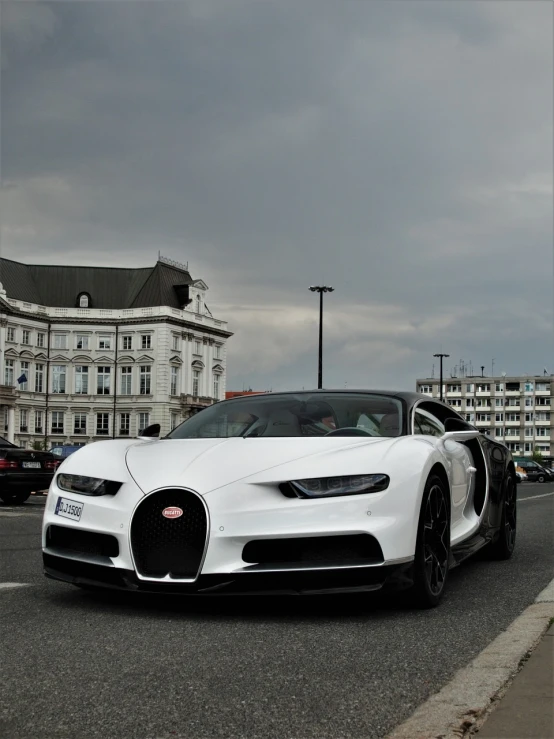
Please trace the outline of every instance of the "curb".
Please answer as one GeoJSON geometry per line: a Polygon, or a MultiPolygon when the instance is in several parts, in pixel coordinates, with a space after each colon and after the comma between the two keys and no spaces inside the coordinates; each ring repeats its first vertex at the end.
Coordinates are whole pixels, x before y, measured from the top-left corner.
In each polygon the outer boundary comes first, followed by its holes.
{"type": "Polygon", "coordinates": [[[385,739],[459,739],[472,735],[479,728],[502,697],[532,651],[538,644],[548,629],[554,614],[554,579],[521,615],[466,667],[459,670],[450,682],[418,708],[410,718],[387,735],[385,739]]]}

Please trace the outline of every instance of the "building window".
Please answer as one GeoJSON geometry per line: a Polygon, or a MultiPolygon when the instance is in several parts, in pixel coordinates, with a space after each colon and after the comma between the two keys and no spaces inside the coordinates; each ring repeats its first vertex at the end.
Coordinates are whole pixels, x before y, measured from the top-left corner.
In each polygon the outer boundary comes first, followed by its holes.
{"type": "Polygon", "coordinates": [[[141,365],[140,368],[140,395],[147,395],[151,393],[151,365],[141,365]]]}
{"type": "Polygon", "coordinates": [[[36,364],[35,369],[35,392],[39,393],[43,393],[44,383],[44,364],[36,364]]]}
{"type": "Polygon", "coordinates": [[[519,442],[507,442],[506,444],[509,450],[512,451],[520,451],[520,446],[519,442]]]}
{"type": "Polygon", "coordinates": [[[472,383],[468,384],[466,384],[466,392],[474,392],[474,384],[472,383]]]}
{"type": "Polygon", "coordinates": [[[533,398],[528,398],[525,398],[525,406],[528,407],[532,407],[533,405],[533,398]]]}
{"type": "Polygon", "coordinates": [[[538,382],[536,384],[536,391],[542,391],[540,392],[546,391],[550,392],[550,387],[551,389],[550,383],[538,382]]]}
{"type": "Polygon", "coordinates": [[[466,398],[466,408],[471,408],[475,407],[475,399],[473,398],[466,398]]]}
{"type": "Polygon", "coordinates": [[[13,386],[14,382],[14,360],[7,359],[5,360],[4,379],[4,384],[8,386],[13,386]]]}
{"type": "Polygon", "coordinates": [[[81,308],[89,308],[90,306],[90,299],[88,294],[84,293],[83,293],[79,295],[78,302],[78,307],[81,308]]]}
{"type": "Polygon", "coordinates": [[[98,350],[111,350],[112,335],[108,334],[103,334],[98,336],[98,350]]]}
{"type": "Polygon", "coordinates": [[[482,399],[478,398],[476,403],[477,407],[489,407],[490,405],[490,399],[486,398],[482,399]]]}
{"type": "Polygon", "coordinates": [[[503,392],[504,390],[504,384],[502,383],[496,383],[495,386],[495,392],[503,392]]]}
{"type": "Polygon", "coordinates": [[[179,337],[177,334],[173,334],[172,337],[172,350],[177,351],[179,351],[179,337]]]}
{"type": "Polygon", "coordinates": [[[87,428],[87,418],[86,414],[74,414],[74,434],[86,434],[87,428]]]}
{"type": "Polygon", "coordinates": [[[507,383],[506,384],[506,392],[520,392],[521,388],[520,383],[516,382],[509,382],[507,383]]]}
{"type": "Polygon", "coordinates": [[[143,334],[142,336],[141,334],[141,349],[145,350],[146,349],[151,349],[151,335],[147,334],[143,334]]]}
{"type": "Polygon", "coordinates": [[[525,412],[525,421],[526,423],[534,421],[533,420],[533,415],[535,415],[531,412],[527,412],[526,414],[525,412]]]}
{"type": "Polygon", "coordinates": [[[504,403],[504,402],[503,398],[495,398],[495,407],[503,407],[504,403]]]}
{"type": "Polygon", "coordinates": [[[126,351],[128,351],[132,350],[132,336],[123,336],[122,339],[122,349],[126,351]]]}
{"type": "Polygon", "coordinates": [[[14,342],[16,341],[15,334],[15,328],[10,326],[7,329],[6,341],[10,342],[14,342]]]}
{"type": "Polygon", "coordinates": [[[51,434],[64,434],[64,413],[59,411],[53,411],[51,417],[51,434]]]}
{"type": "Polygon", "coordinates": [[[89,335],[77,334],[76,339],[76,349],[83,350],[90,350],[89,339],[89,335]]]}
{"type": "Polygon", "coordinates": [[[29,411],[26,409],[20,409],[19,415],[20,417],[20,429],[19,429],[21,433],[28,433],[28,421],[29,411]]]}
{"type": "Polygon", "coordinates": [[[531,443],[527,442],[524,444],[524,448],[525,452],[531,452],[532,450],[531,445],[532,447],[531,443]]]}
{"type": "Polygon", "coordinates": [[[37,333],[37,341],[36,346],[39,348],[44,348],[45,346],[45,334],[43,333],[37,333]]]}
{"type": "Polygon", "coordinates": [[[195,344],[194,353],[197,355],[201,355],[202,353],[202,348],[201,350],[202,345],[200,340],[195,340],[195,344]]]}
{"type": "Polygon", "coordinates": [[[537,444],[535,449],[539,452],[544,453],[549,453],[550,449],[550,445],[548,444],[537,444]]]}
{"type": "Polygon", "coordinates": [[[22,344],[29,345],[31,342],[31,334],[30,330],[23,330],[22,335],[22,344]]]}
{"type": "Polygon", "coordinates": [[[96,434],[99,435],[107,436],[109,432],[109,413],[96,413],[96,434]]]}
{"type": "Polygon", "coordinates": [[[130,413],[121,413],[119,419],[119,435],[124,436],[129,436],[130,432],[130,413]]]}
{"type": "Polygon", "coordinates": [[[34,414],[35,421],[35,425],[34,430],[36,434],[43,434],[43,411],[37,409],[34,414]]]}
{"type": "Polygon", "coordinates": [[[491,418],[490,413],[477,413],[477,422],[490,422],[491,418]]]}
{"type": "Polygon", "coordinates": [[[196,313],[200,314],[202,309],[202,303],[201,296],[198,294],[196,297],[196,313]]]}
{"type": "Polygon", "coordinates": [[[198,370],[193,370],[192,396],[196,397],[200,396],[199,395],[200,371],[198,370]]]}
{"type": "Polygon", "coordinates": [[[76,366],[75,371],[75,394],[88,394],[89,367],[87,366],[76,366]]]}
{"type": "MultiPolygon", "coordinates": [[[[215,399],[219,399],[220,395],[220,375],[218,374],[214,374],[213,379],[213,396],[215,399]]],[[[461,400],[460,403],[461,405],[461,400]]]]}
{"type": "Polygon", "coordinates": [[[461,385],[455,384],[451,384],[447,385],[447,392],[461,392],[461,385]]]}
{"type": "Polygon", "coordinates": [[[502,413],[497,413],[496,412],[495,417],[496,422],[503,422],[504,420],[504,414],[502,413]]]}
{"type": "Polygon", "coordinates": [[[525,428],[525,434],[524,432],[525,437],[532,437],[533,435],[534,429],[531,427],[527,427],[529,428],[525,428]]]}
{"type": "Polygon", "coordinates": [[[490,384],[486,384],[480,383],[482,384],[477,384],[476,388],[477,392],[490,392],[490,384]]]}
{"type": "Polygon", "coordinates": [[[450,406],[453,407],[461,407],[461,403],[462,403],[461,399],[457,398],[455,399],[450,399],[447,401],[450,406]]]}
{"type": "Polygon", "coordinates": [[[138,414],[139,420],[139,435],[150,425],[149,418],[149,413],[147,412],[141,412],[138,414]]]}
{"type": "Polygon", "coordinates": [[[68,345],[67,338],[67,334],[53,334],[53,348],[60,350],[66,350],[68,345]]]}
{"type": "Polygon", "coordinates": [[[174,366],[171,367],[170,388],[170,395],[177,395],[178,379],[178,368],[174,366]]]}
{"type": "Polygon", "coordinates": [[[18,383],[21,391],[28,391],[29,369],[29,361],[21,361],[21,372],[19,380],[20,379],[24,381],[18,383]]]}
{"type": "Polygon", "coordinates": [[[54,365],[52,368],[52,393],[66,393],[66,366],[62,365],[54,365]]]}
{"type": "Polygon", "coordinates": [[[178,414],[175,412],[171,412],[170,415],[170,430],[172,430],[176,428],[178,424],[178,414]]]}
{"type": "Polygon", "coordinates": [[[502,437],[503,435],[503,429],[501,428],[495,428],[495,437],[502,437]]]}
{"type": "Polygon", "coordinates": [[[99,366],[97,372],[97,394],[110,394],[110,380],[111,366],[99,366]]]}
{"type": "Polygon", "coordinates": [[[550,398],[548,397],[537,397],[536,396],[535,401],[536,406],[549,406],[550,404],[550,398]]]}
{"type": "Polygon", "coordinates": [[[525,392],[533,392],[534,387],[534,383],[530,382],[526,382],[525,385],[525,392]]]}
{"type": "MultiPolygon", "coordinates": [[[[214,354],[214,358],[219,360],[220,358],[221,360],[221,345],[215,345],[214,354]]],[[[430,385],[424,385],[420,387],[420,392],[425,393],[432,393],[432,386],[430,385]]]]}
{"type": "Polygon", "coordinates": [[[546,428],[542,427],[540,427],[536,429],[536,436],[538,437],[542,437],[549,436],[549,434],[550,430],[546,428]]]}
{"type": "Polygon", "coordinates": [[[473,413],[466,413],[465,415],[465,419],[468,423],[472,423],[472,425],[475,421],[475,414],[473,413]]]}
{"type": "Polygon", "coordinates": [[[121,372],[120,395],[132,395],[132,367],[121,367],[121,372]]]}
{"type": "Polygon", "coordinates": [[[519,422],[520,420],[520,414],[516,413],[507,413],[506,416],[506,421],[513,422],[519,422]]]}
{"type": "Polygon", "coordinates": [[[540,421],[550,421],[551,417],[551,416],[550,412],[541,411],[537,411],[535,414],[535,420],[540,421]]]}

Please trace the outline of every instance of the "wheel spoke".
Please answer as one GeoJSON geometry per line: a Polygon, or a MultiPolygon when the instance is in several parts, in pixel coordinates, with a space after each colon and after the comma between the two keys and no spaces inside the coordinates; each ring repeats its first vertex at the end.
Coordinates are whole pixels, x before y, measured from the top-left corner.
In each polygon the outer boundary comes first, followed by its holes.
{"type": "Polygon", "coordinates": [[[426,503],[424,523],[424,565],[429,587],[434,594],[439,594],[444,585],[448,564],[449,540],[449,530],[448,511],[443,489],[436,484],[430,489],[426,503]]]}

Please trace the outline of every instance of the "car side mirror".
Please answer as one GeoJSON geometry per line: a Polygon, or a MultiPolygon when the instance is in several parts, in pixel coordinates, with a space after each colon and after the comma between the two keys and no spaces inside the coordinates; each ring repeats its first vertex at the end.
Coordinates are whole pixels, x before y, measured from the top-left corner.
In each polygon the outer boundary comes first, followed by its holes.
{"type": "Polygon", "coordinates": [[[143,430],[137,438],[147,440],[154,438],[158,438],[160,433],[161,428],[160,424],[156,423],[150,425],[143,430]]]}
{"type": "Polygon", "coordinates": [[[472,430],[467,430],[453,431],[447,432],[440,438],[444,441],[453,440],[451,441],[464,442],[479,437],[480,433],[476,428],[472,430]]]}
{"type": "Polygon", "coordinates": [[[477,430],[470,424],[462,419],[461,419],[451,417],[446,419],[444,423],[445,432],[462,431],[473,431],[477,430]]]}

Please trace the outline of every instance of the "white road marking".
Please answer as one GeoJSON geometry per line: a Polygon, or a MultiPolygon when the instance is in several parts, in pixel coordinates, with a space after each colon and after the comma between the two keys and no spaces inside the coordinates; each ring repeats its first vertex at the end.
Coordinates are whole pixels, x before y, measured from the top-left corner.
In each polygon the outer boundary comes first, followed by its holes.
{"type": "Polygon", "coordinates": [[[551,492],[547,493],[518,499],[518,503],[524,502],[524,501],[528,500],[532,500],[546,497],[553,496],[554,492],[551,492]]]}
{"type": "Polygon", "coordinates": [[[27,583],[16,583],[7,582],[3,583],[0,583],[0,589],[8,589],[12,588],[25,587],[30,585],[27,583]]]}
{"type": "Polygon", "coordinates": [[[458,739],[462,736],[474,735],[503,696],[522,665],[523,658],[538,645],[554,616],[554,580],[552,580],[531,605],[466,667],[458,671],[450,682],[418,708],[410,718],[387,735],[387,739],[437,739],[458,739]]]}

